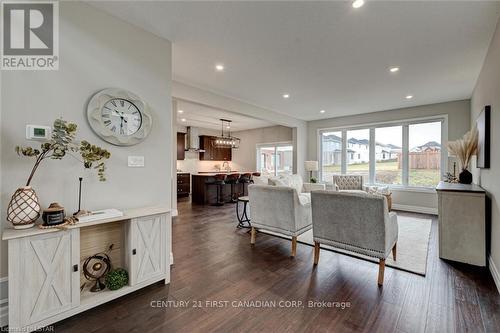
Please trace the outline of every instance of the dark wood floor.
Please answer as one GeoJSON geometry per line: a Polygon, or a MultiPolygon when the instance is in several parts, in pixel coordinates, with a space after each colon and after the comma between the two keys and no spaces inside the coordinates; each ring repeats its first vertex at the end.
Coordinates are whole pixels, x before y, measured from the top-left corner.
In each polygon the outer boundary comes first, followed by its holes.
{"type": "Polygon", "coordinates": [[[299,243],[296,259],[290,259],[290,241],[258,233],[255,249],[249,245],[249,234],[235,228],[234,204],[221,207],[193,206],[187,201],[179,202],[179,216],[173,223],[173,249],[175,261],[170,286],[157,284],[61,322],[54,327],[57,332],[307,332],[500,332],[500,298],[488,270],[453,264],[439,259],[437,253],[437,220],[433,219],[426,278],[386,267],[384,288],[377,288],[377,264],[322,250],[319,266],[313,269],[313,248],[299,243]],[[303,301],[305,306],[296,308],[258,308],[232,307],[231,302],[241,301],[303,301]],[[191,301],[187,308],[152,308],[151,301],[191,301]],[[350,302],[350,308],[307,307],[309,301],[350,302]],[[205,306],[206,301],[230,301],[227,307],[216,308],[205,306]],[[203,308],[193,308],[195,301],[202,301],[203,308]]]}

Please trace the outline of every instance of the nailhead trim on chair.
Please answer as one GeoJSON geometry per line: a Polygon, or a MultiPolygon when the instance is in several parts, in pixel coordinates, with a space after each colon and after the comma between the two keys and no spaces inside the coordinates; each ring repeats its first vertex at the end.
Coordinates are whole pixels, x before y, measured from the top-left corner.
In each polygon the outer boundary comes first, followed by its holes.
{"type": "MultiPolygon", "coordinates": [[[[361,247],[347,243],[343,242],[329,240],[317,238],[318,237],[313,237],[314,241],[335,247],[365,255],[376,258],[381,259],[386,259],[385,253],[380,251],[361,247]],[[356,248],[362,250],[378,253],[379,253],[384,256],[382,257],[371,254],[363,253],[359,251],[356,251],[356,248]],[[353,247],[355,249],[348,248],[345,246],[353,247]],[[341,245],[336,245],[339,244],[341,245]]],[[[389,252],[387,253],[390,253],[390,249],[389,252]]]]}

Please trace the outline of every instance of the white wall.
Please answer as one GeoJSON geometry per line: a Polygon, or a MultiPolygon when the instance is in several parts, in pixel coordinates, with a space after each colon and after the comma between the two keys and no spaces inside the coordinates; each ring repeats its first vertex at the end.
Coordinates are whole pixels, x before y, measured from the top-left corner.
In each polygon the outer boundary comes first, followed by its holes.
{"type": "MultiPolygon", "coordinates": [[[[38,145],[25,140],[25,124],[49,125],[58,117],[73,121],[79,125],[78,138],[88,140],[109,150],[112,155],[107,164],[107,182],[98,182],[94,172],[91,177],[83,169],[80,163],[69,157],[61,161],[46,160],[38,170],[32,183],[44,207],[55,201],[60,202],[69,214],[77,209],[77,177],[84,174],[83,202],[84,208],[94,209],[115,207],[121,209],[159,204],[170,205],[171,199],[172,154],[171,69],[171,43],[166,41],[85,4],[73,2],[60,2],[60,69],[56,71],[13,71],[3,72],[1,78],[1,197],[2,204],[1,220],[5,221],[6,206],[12,193],[25,183],[33,161],[18,157],[14,151],[15,144],[38,145]],[[86,102],[95,92],[108,87],[120,87],[136,93],[148,102],[153,109],[154,123],[151,134],[144,142],[132,147],[116,147],[104,142],[92,132],[86,121],[86,102]],[[146,164],[145,168],[127,168],[127,155],[144,155],[146,164]]],[[[1,243],[1,268],[0,277],[7,276],[6,243],[1,243]]]]}
{"type": "Polygon", "coordinates": [[[256,155],[256,148],[258,144],[268,143],[289,142],[293,142],[293,132],[292,128],[284,126],[270,126],[272,127],[267,127],[242,131],[234,132],[233,135],[241,139],[240,148],[233,150],[232,161],[232,165],[235,170],[244,171],[255,171],[257,166],[256,155]]]}
{"type": "MultiPolygon", "coordinates": [[[[448,115],[448,140],[454,140],[460,138],[470,127],[470,100],[463,100],[399,109],[376,112],[351,116],[326,119],[316,121],[308,122],[308,159],[313,160],[318,160],[318,141],[317,137],[319,129],[349,126],[407,119],[440,115],[448,115]]],[[[399,191],[393,190],[393,202],[397,205],[423,207],[422,212],[437,212],[437,195],[434,193],[428,193],[404,191],[399,191]]],[[[446,141],[441,144],[445,145],[446,141]]]]}
{"type": "Polygon", "coordinates": [[[490,264],[493,263],[490,268],[496,280],[497,286],[500,290],[500,277],[497,270],[500,269],[500,167],[500,150],[497,145],[500,141],[500,22],[497,27],[471,99],[471,125],[474,125],[479,114],[485,105],[491,105],[491,168],[478,170],[472,173],[481,176],[473,180],[486,190],[491,201],[491,212],[492,216],[491,235],[491,259],[490,264]]]}

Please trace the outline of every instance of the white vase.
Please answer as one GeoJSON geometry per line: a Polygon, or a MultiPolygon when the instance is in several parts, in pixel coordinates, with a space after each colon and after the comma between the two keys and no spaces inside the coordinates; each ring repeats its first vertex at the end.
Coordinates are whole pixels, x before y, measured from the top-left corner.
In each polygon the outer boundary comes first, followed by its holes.
{"type": "Polygon", "coordinates": [[[38,198],[34,190],[29,186],[23,186],[25,187],[18,188],[13,195],[9,203],[7,210],[7,220],[13,224],[14,229],[24,229],[33,227],[35,222],[40,216],[41,209],[38,198]]]}

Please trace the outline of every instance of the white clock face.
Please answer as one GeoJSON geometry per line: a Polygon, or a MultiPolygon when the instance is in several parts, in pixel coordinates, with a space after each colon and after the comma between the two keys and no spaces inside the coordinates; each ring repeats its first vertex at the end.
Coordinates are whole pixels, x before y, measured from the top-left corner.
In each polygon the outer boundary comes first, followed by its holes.
{"type": "Polygon", "coordinates": [[[142,122],[142,115],[136,105],[126,99],[120,98],[114,98],[105,103],[101,111],[101,114],[103,125],[116,135],[121,136],[129,136],[134,134],[141,128],[142,122]]]}

